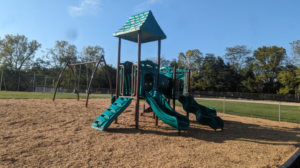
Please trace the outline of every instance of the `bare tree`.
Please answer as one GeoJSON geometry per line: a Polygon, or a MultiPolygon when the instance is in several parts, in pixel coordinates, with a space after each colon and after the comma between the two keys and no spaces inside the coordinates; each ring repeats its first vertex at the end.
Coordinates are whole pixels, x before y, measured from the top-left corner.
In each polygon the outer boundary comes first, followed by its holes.
{"type": "Polygon", "coordinates": [[[300,40],[296,40],[298,41],[292,41],[294,42],[290,43],[292,47],[292,55],[294,56],[291,61],[292,62],[297,65],[299,66],[300,64],[300,40]]]}

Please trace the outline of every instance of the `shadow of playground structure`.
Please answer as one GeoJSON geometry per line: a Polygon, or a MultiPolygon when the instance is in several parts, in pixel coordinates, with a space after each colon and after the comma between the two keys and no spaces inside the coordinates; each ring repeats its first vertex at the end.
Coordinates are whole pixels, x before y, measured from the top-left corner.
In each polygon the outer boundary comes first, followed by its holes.
{"type": "MultiPolygon", "coordinates": [[[[218,131],[216,132],[207,126],[201,125],[194,121],[190,121],[190,128],[186,131],[182,131],[181,137],[189,137],[193,138],[197,140],[202,140],[210,142],[220,143],[224,143],[224,141],[232,140],[236,140],[248,142],[253,142],[261,144],[280,145],[292,145],[296,147],[300,147],[300,128],[293,128],[273,126],[268,127],[262,126],[256,124],[252,124],[244,123],[236,121],[228,121],[224,120],[224,124],[225,126],[223,131],[218,131]]],[[[113,133],[130,134],[138,134],[136,133],[145,134],[154,134],[166,136],[178,136],[176,130],[171,132],[172,128],[164,124],[160,126],[156,127],[152,125],[153,123],[145,121],[140,122],[147,123],[147,126],[139,126],[142,129],[128,128],[110,128],[106,131],[113,133]],[[145,127],[148,129],[144,130],[145,127]],[[148,124],[152,124],[150,126],[148,124]]]]}

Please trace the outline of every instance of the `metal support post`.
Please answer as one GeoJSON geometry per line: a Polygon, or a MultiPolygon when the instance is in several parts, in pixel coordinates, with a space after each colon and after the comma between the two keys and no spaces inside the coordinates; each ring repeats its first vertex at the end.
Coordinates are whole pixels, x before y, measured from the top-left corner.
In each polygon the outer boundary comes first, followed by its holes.
{"type": "MultiPolygon", "coordinates": [[[[187,91],[186,92],[189,93],[187,94],[189,96],[189,95],[192,95],[190,94],[190,69],[188,69],[188,74],[187,74],[187,86],[186,87],[188,88],[186,89],[187,91]]],[[[189,112],[187,112],[187,117],[189,117],[189,112]]],[[[185,59],[185,66],[186,66],[186,59],[185,59]]],[[[186,70],[185,71],[186,71],[186,70]]],[[[185,72],[186,73],[186,72],[185,72]]]]}
{"type": "Polygon", "coordinates": [[[140,61],[141,57],[141,31],[139,31],[138,34],[138,56],[137,60],[138,64],[137,71],[137,82],[135,90],[136,88],[136,98],[135,115],[135,128],[138,129],[139,115],[139,102],[140,80],[141,63],[140,61]]]}
{"type": "MultiPolygon", "coordinates": [[[[157,59],[158,64],[157,79],[157,89],[159,89],[159,85],[160,79],[159,81],[159,76],[160,72],[159,74],[160,70],[160,61],[161,47],[161,38],[159,38],[158,41],[158,61],[157,59]]],[[[158,126],[158,118],[155,114],[155,125],[158,126]]]]}
{"type": "Polygon", "coordinates": [[[86,80],[87,82],[86,87],[86,91],[88,88],[88,66],[86,64],[86,80]]]}
{"type": "MultiPolygon", "coordinates": [[[[74,90],[77,90],[76,86],[76,82],[77,84],[76,79],[76,66],[74,66],[74,90]]],[[[77,92],[79,91],[75,91],[77,92]]]]}
{"type": "MultiPolygon", "coordinates": [[[[80,79],[81,74],[80,76],[81,73],[81,64],[79,70],[78,83],[78,87],[80,90],[80,84],[79,86],[80,79]]],[[[79,90],[78,89],[78,91],[79,91],[79,90]]]]}
{"type": "MultiPolygon", "coordinates": [[[[121,38],[119,35],[118,40],[118,52],[117,65],[116,80],[116,101],[119,97],[119,73],[120,67],[119,69],[120,62],[121,46],[121,38]]],[[[117,118],[116,116],[115,123],[117,123],[117,118]]]]}
{"type": "Polygon", "coordinates": [[[172,94],[173,102],[172,107],[175,111],[175,97],[176,91],[175,93],[176,89],[176,68],[174,65],[173,70],[173,96],[172,94]]]}

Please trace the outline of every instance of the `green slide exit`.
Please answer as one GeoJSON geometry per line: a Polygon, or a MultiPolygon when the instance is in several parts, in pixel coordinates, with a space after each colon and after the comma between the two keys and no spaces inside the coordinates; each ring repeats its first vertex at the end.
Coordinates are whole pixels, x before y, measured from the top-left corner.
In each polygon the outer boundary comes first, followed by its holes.
{"type": "Polygon", "coordinates": [[[91,127],[102,131],[106,129],[116,117],[120,115],[130,104],[132,100],[132,98],[119,97],[107,110],[106,110],[94,121],[91,127]]]}
{"type": "Polygon", "coordinates": [[[175,129],[179,131],[181,130],[185,130],[189,128],[189,121],[188,117],[180,114],[171,108],[167,101],[167,100],[160,92],[156,91],[152,91],[150,92],[145,92],[145,98],[146,102],[150,105],[152,109],[157,116],[159,118],[165,123],[172,126],[175,129]]]}
{"type": "Polygon", "coordinates": [[[224,125],[224,123],[222,119],[220,117],[216,116],[216,110],[212,108],[208,107],[206,107],[197,103],[192,96],[188,95],[190,96],[180,96],[178,100],[182,103],[183,107],[183,108],[186,112],[190,112],[195,114],[196,115],[196,119],[199,124],[207,125],[211,127],[211,128],[215,130],[219,128],[223,129],[224,125]]]}

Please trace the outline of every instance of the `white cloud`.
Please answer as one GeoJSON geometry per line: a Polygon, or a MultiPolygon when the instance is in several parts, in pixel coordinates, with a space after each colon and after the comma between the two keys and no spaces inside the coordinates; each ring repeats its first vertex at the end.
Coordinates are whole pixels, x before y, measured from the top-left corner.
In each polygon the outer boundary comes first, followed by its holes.
{"type": "Polygon", "coordinates": [[[138,5],[134,8],[135,11],[142,12],[148,10],[149,10],[148,7],[154,4],[163,1],[161,0],[147,0],[147,1],[138,5]]]}
{"type": "Polygon", "coordinates": [[[71,16],[75,17],[78,16],[91,15],[95,15],[99,12],[100,8],[99,6],[100,4],[100,0],[83,0],[80,4],[79,6],[69,6],[68,8],[68,12],[71,16]]]}

